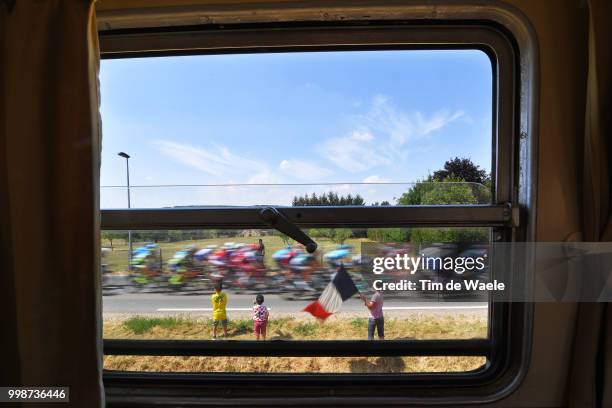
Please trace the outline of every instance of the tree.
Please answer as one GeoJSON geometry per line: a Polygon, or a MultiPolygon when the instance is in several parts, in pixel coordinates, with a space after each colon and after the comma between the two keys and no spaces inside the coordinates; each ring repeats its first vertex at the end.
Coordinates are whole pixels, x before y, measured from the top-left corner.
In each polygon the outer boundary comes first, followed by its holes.
{"type": "Polygon", "coordinates": [[[367,230],[367,238],[373,241],[384,243],[393,243],[406,242],[410,241],[411,235],[411,230],[404,228],[371,228],[367,230]]]}
{"type": "Polygon", "coordinates": [[[491,177],[482,169],[473,163],[470,159],[456,157],[445,162],[443,169],[438,170],[423,179],[416,182],[414,186],[400,196],[398,200],[398,204],[403,205],[418,205],[427,204],[423,201],[432,200],[431,192],[436,189],[438,197],[433,204],[483,204],[490,203],[491,197],[491,177]],[[455,188],[443,183],[449,183],[462,184],[471,190],[471,195],[475,198],[475,202],[469,196],[459,197],[457,195],[460,191],[467,192],[464,188],[459,187],[455,188]],[[429,198],[424,197],[429,194],[429,198]],[[451,197],[454,192],[455,196],[451,197]]]}
{"type": "MultiPolygon", "coordinates": [[[[443,169],[439,170],[419,181],[401,196],[397,201],[399,205],[469,205],[490,202],[490,189],[491,181],[489,176],[469,159],[454,158],[446,162],[443,169]]],[[[419,228],[410,231],[410,240],[414,243],[463,243],[484,242],[488,241],[488,230],[484,228],[419,228]]],[[[392,237],[385,237],[382,239],[389,239],[392,237]]]]}
{"type": "MultiPolygon", "coordinates": [[[[421,228],[412,230],[411,241],[415,243],[449,243],[466,244],[478,242],[486,242],[488,239],[488,230],[485,228],[421,228]]],[[[422,201],[422,205],[448,205],[477,204],[477,199],[474,194],[470,185],[460,183],[461,180],[449,175],[445,182],[438,182],[432,183],[432,188],[423,194],[422,201]]]]}
{"type": "Polygon", "coordinates": [[[318,196],[314,192],[311,195],[295,196],[292,201],[292,206],[330,206],[365,205],[365,200],[358,194],[354,196],[349,193],[347,196],[341,196],[335,192],[331,191],[318,196]]]}
{"type": "Polygon", "coordinates": [[[312,228],[308,230],[308,234],[312,237],[319,238],[327,238],[331,239],[333,236],[333,229],[329,228],[312,228]]]}
{"type": "Polygon", "coordinates": [[[351,229],[345,228],[337,228],[339,229],[334,229],[333,232],[332,241],[337,244],[344,244],[345,241],[353,236],[351,229]]]}
{"type": "Polygon", "coordinates": [[[489,174],[479,166],[474,164],[470,159],[456,157],[445,162],[443,169],[434,172],[432,178],[436,181],[442,181],[459,180],[469,184],[478,204],[483,204],[490,203],[491,199],[491,178],[489,174]]]}
{"type": "Polygon", "coordinates": [[[430,183],[427,189],[422,192],[420,205],[452,205],[477,204],[477,200],[473,193],[471,186],[463,183],[463,180],[457,177],[450,175],[442,182],[438,182],[430,183]]]}
{"type": "Polygon", "coordinates": [[[468,158],[460,158],[456,157],[445,162],[443,169],[433,172],[433,178],[437,181],[446,181],[448,178],[461,179],[462,181],[483,184],[489,179],[487,172],[476,165],[468,158]]]}
{"type": "Polygon", "coordinates": [[[407,191],[400,196],[397,201],[397,205],[421,205],[423,202],[423,197],[425,193],[432,189],[432,185],[435,181],[432,175],[428,175],[425,179],[419,180],[407,191]]]}

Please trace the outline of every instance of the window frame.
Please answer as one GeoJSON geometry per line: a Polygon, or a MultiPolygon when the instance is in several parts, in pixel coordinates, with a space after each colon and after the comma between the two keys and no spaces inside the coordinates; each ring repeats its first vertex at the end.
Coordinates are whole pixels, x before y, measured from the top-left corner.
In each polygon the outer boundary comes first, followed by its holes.
{"type": "MultiPolygon", "coordinates": [[[[276,207],[298,226],[352,227],[445,226],[487,226],[495,228],[494,241],[528,240],[531,235],[529,220],[533,203],[530,189],[524,186],[525,181],[531,182],[532,174],[524,173],[532,152],[519,130],[521,117],[518,49],[515,40],[506,29],[490,22],[436,21],[429,24],[401,21],[320,23],[238,24],[231,27],[183,27],[167,29],[113,30],[100,33],[102,58],[117,58],[225,53],[399,49],[481,49],[491,57],[493,73],[493,123],[492,170],[494,182],[492,204],[469,206],[395,206],[386,208],[364,207],[276,207]]],[[[363,396],[363,384],[376,384],[382,391],[378,398],[399,397],[431,402],[441,401],[450,395],[461,396],[461,401],[483,401],[500,394],[500,390],[520,377],[529,348],[525,341],[530,330],[530,306],[522,303],[491,303],[488,340],[388,341],[379,345],[364,341],[343,341],[343,353],[335,353],[329,346],[337,341],[293,341],[276,348],[275,356],[334,355],[481,355],[493,362],[474,372],[397,374],[319,374],[142,373],[105,371],[104,379],[118,402],[124,395],[121,390],[128,384],[141,384],[149,392],[158,385],[172,391],[174,384],[191,384],[190,396],[198,393],[195,389],[211,382],[240,396],[247,395],[240,382],[245,381],[276,389],[280,383],[299,393],[299,389],[312,389],[305,396],[331,397],[330,390],[322,390],[321,385],[351,390],[345,397],[363,396]],[[431,387],[439,391],[435,399],[431,399],[431,387]]],[[[152,209],[102,210],[101,216],[103,229],[266,228],[258,217],[259,207],[214,208],[204,207],[199,209],[152,209]]],[[[139,355],[270,355],[270,344],[256,344],[195,341],[104,340],[105,353],[139,355]]],[[[507,274],[522,266],[514,263],[507,274]]]]}

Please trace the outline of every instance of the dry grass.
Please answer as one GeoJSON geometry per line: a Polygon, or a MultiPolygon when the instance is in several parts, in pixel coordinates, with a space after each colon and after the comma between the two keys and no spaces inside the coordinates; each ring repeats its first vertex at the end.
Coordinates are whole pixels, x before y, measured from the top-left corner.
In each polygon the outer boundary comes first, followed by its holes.
{"type": "MultiPolygon", "coordinates": [[[[290,357],[191,357],[105,356],[103,366],[107,369],[130,371],[200,372],[325,373],[368,373],[453,372],[475,370],[485,363],[485,357],[290,357]]],[[[487,331],[486,317],[459,315],[416,315],[402,319],[387,319],[385,325],[386,339],[461,339],[486,337],[487,331]]],[[[208,319],[134,317],[125,321],[105,321],[104,338],[157,339],[209,339],[211,335],[211,325],[208,319]]],[[[268,336],[270,340],[337,340],[362,339],[366,336],[367,318],[350,318],[334,316],[324,323],[290,317],[279,318],[269,321],[268,336]]],[[[251,320],[236,320],[230,322],[230,340],[253,340],[251,320]]]]}
{"type": "Polygon", "coordinates": [[[154,356],[104,356],[104,368],[114,370],[156,372],[243,372],[266,373],[394,373],[439,372],[464,372],[478,369],[485,364],[485,357],[448,356],[438,357],[191,357],[169,356],[160,357],[154,356]]]}

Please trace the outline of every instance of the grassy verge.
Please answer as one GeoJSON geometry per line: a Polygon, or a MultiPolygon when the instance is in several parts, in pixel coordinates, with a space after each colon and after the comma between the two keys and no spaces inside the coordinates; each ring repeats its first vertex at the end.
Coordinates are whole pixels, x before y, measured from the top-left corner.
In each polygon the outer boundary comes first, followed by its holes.
{"type": "MultiPolygon", "coordinates": [[[[486,318],[478,316],[448,315],[415,315],[405,318],[385,318],[385,334],[387,339],[465,339],[486,337],[487,333],[486,318]]],[[[210,339],[212,331],[212,322],[209,318],[197,319],[185,317],[151,317],[135,316],[126,320],[108,321],[104,323],[104,338],[156,339],[210,339]]],[[[324,324],[312,319],[301,319],[290,317],[270,318],[267,331],[269,340],[350,340],[367,338],[367,318],[356,317],[352,318],[347,317],[331,316],[324,324]]],[[[249,319],[229,320],[229,329],[228,340],[253,340],[252,328],[254,323],[249,319]]]]}
{"type": "MultiPolygon", "coordinates": [[[[286,372],[295,373],[318,372],[340,373],[411,372],[446,372],[475,370],[485,363],[484,357],[285,357],[181,357],[105,356],[104,367],[108,369],[131,371],[236,372],[286,372]]],[[[385,325],[386,339],[460,339],[485,337],[487,333],[486,319],[476,316],[454,315],[417,315],[407,318],[387,318],[385,325]]],[[[104,338],[156,339],[211,339],[211,323],[209,319],[196,319],[184,317],[169,317],[153,318],[138,316],[122,321],[109,321],[104,323],[104,338]]],[[[268,328],[268,339],[273,340],[338,340],[363,339],[367,337],[367,318],[346,318],[334,316],[324,323],[287,317],[271,319],[268,328]]],[[[229,321],[229,340],[253,340],[252,322],[246,319],[229,321]]]]}

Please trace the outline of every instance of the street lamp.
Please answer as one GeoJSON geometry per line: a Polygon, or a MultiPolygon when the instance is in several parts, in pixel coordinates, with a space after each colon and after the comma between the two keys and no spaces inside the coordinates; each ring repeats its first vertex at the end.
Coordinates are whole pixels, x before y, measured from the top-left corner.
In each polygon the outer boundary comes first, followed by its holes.
{"type": "MultiPolygon", "coordinates": [[[[129,165],[129,160],[130,156],[124,152],[119,152],[118,155],[119,156],[126,159],[126,165],[127,187],[127,197],[128,209],[131,208],[130,191],[129,165]]],[[[132,267],[131,263],[132,259],[132,245],[131,230],[128,230],[128,244],[129,248],[128,259],[128,270],[131,271],[132,267]]]]}

